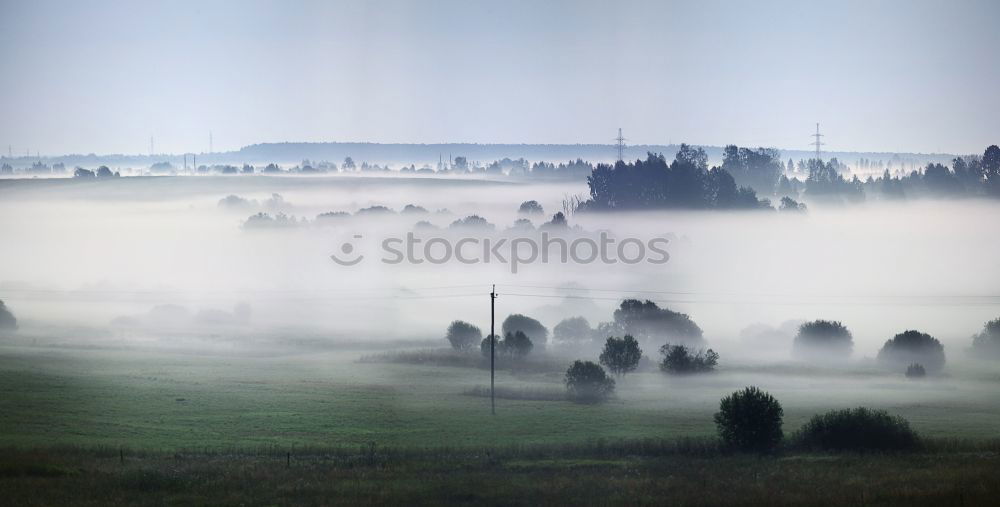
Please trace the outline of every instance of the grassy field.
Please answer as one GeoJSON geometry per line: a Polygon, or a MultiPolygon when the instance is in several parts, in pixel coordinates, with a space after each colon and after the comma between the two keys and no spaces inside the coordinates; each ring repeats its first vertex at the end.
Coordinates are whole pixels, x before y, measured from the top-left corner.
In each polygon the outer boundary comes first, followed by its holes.
{"type": "MultiPolygon", "coordinates": [[[[598,439],[702,437],[715,435],[711,418],[721,396],[751,383],[772,392],[785,406],[785,433],[792,432],[813,414],[834,408],[868,405],[906,417],[923,436],[969,439],[994,439],[1000,414],[1000,390],[992,377],[948,378],[918,382],[865,370],[843,373],[809,371],[809,378],[791,366],[724,370],[714,375],[689,378],[671,378],[654,371],[633,374],[619,381],[617,399],[603,405],[580,405],[564,401],[498,400],[497,416],[490,416],[488,399],[466,394],[476,386],[488,385],[488,370],[406,364],[358,363],[361,353],[310,352],[293,355],[214,355],[146,350],[81,349],[7,346],[0,349],[0,445],[29,446],[58,444],[164,450],[269,446],[353,446],[374,441],[381,445],[421,447],[472,447],[517,444],[575,443],[598,439]]],[[[518,373],[500,370],[497,385],[558,391],[561,387],[561,371],[518,373]]]]}
{"type": "Polygon", "coordinates": [[[765,458],[742,456],[638,455],[612,456],[596,452],[592,457],[499,456],[438,454],[412,455],[405,458],[328,455],[216,455],[146,454],[120,459],[119,454],[66,450],[56,453],[8,451],[0,461],[0,479],[5,501],[12,505],[203,504],[252,505],[297,504],[388,504],[397,505],[471,503],[509,505],[569,504],[692,505],[991,505],[1000,493],[1000,460],[995,453],[889,456],[797,456],[765,458]]]}
{"type": "MultiPolygon", "coordinates": [[[[580,405],[556,399],[531,400],[499,399],[496,417],[489,415],[489,399],[469,394],[488,383],[488,371],[479,368],[357,361],[365,352],[240,353],[212,354],[146,349],[77,348],[6,345],[0,351],[0,487],[11,504],[204,503],[220,504],[463,503],[523,504],[592,503],[731,505],[986,505],[1000,494],[1000,460],[996,422],[1000,416],[1000,392],[992,365],[969,363],[960,376],[914,382],[861,367],[844,372],[822,371],[790,364],[764,367],[731,367],[709,376],[675,379],[650,370],[620,379],[617,398],[603,405],[580,405]],[[904,416],[933,444],[919,452],[897,455],[814,455],[787,448],[770,457],[727,455],[718,450],[711,418],[722,395],[750,383],[773,393],[785,406],[785,432],[790,434],[815,412],[866,404],[904,416]]],[[[498,383],[511,392],[554,393],[561,389],[561,372],[548,367],[499,372],[498,383]]]]}

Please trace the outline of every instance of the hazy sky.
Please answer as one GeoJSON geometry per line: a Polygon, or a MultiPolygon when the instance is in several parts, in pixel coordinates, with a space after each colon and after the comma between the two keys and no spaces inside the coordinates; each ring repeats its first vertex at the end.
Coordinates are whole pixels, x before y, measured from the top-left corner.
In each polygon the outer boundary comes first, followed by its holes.
{"type": "Polygon", "coordinates": [[[213,132],[216,152],[258,142],[292,141],[606,143],[621,126],[632,143],[742,144],[806,150],[816,121],[821,123],[831,150],[858,150],[981,153],[987,144],[1000,143],[1000,1],[979,1],[723,2],[478,2],[468,1],[384,2],[230,1],[168,2],[0,1],[0,144],[16,153],[146,153],[153,135],[158,152],[207,151],[209,131],[213,132]]]}

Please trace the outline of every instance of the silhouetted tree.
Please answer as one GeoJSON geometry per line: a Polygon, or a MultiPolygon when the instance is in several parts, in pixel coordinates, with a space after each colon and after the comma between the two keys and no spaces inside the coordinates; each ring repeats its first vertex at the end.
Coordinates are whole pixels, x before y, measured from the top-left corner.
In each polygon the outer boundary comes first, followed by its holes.
{"type": "Polygon", "coordinates": [[[713,416],[720,438],[726,446],[736,450],[763,452],[773,450],[780,442],[783,437],[782,426],[783,410],[780,403],[769,394],[752,385],[725,397],[720,402],[720,410],[713,416]]]}
{"type": "Polygon", "coordinates": [[[796,357],[812,361],[820,361],[824,362],[845,360],[850,357],[853,349],[853,338],[849,330],[838,321],[816,320],[801,325],[793,342],[793,353],[796,357]]]}
{"type": "Polygon", "coordinates": [[[495,230],[495,225],[489,222],[484,218],[477,215],[471,215],[462,219],[456,220],[449,225],[449,229],[467,229],[490,230],[495,230]]]}
{"type": "Polygon", "coordinates": [[[2,300],[0,300],[0,329],[11,330],[16,330],[18,327],[16,318],[2,300]]]}
{"type": "Polygon", "coordinates": [[[660,363],[661,371],[673,374],[684,374],[709,372],[714,370],[718,361],[719,355],[710,348],[706,351],[700,350],[696,352],[683,345],[672,345],[668,343],[660,347],[660,353],[663,357],[660,363]]]}
{"type": "Polygon", "coordinates": [[[544,347],[547,342],[548,336],[548,329],[535,319],[519,314],[510,314],[504,321],[502,325],[502,330],[505,335],[519,331],[523,332],[532,342],[544,347]]]}
{"type": "Polygon", "coordinates": [[[490,358],[491,350],[490,346],[491,337],[493,338],[494,344],[494,351],[497,357],[503,356],[504,352],[502,348],[504,342],[496,335],[491,335],[484,338],[483,339],[480,344],[480,351],[484,358],[490,358]]]}
{"type": "Polygon", "coordinates": [[[986,181],[987,192],[995,196],[1000,195],[1000,148],[996,145],[990,145],[985,151],[981,161],[982,171],[986,181]]]}
{"type": "Polygon", "coordinates": [[[682,144],[673,162],[668,165],[662,154],[648,153],[646,160],[637,160],[632,163],[618,162],[613,166],[599,163],[588,178],[591,199],[581,204],[579,209],[590,210],[683,208],[690,209],[717,208],[734,208],[747,209],[770,208],[769,202],[757,199],[754,191],[749,188],[738,188],[730,175],[723,169],[709,171],[707,167],[707,156],[703,149],[682,144]]]}
{"type": "Polygon", "coordinates": [[[939,372],[945,364],[945,356],[943,346],[939,341],[928,334],[913,330],[909,330],[896,335],[885,343],[877,356],[878,362],[898,372],[914,362],[922,364],[928,372],[939,372]]]}
{"type": "Polygon", "coordinates": [[[783,166],[780,160],[780,154],[776,149],[759,148],[755,150],[747,148],[740,148],[734,145],[729,145],[724,148],[722,169],[732,175],[737,184],[751,188],[762,195],[769,195],[774,192],[779,179],[783,171],[783,166]]]}
{"type": "Polygon", "coordinates": [[[459,320],[455,320],[449,326],[446,333],[446,338],[454,350],[467,350],[473,347],[482,340],[482,334],[479,328],[466,322],[459,320]]]}
{"type": "Polygon", "coordinates": [[[539,230],[546,230],[553,231],[566,230],[569,226],[564,213],[560,211],[553,215],[552,219],[550,221],[543,224],[539,227],[539,230]]]}
{"type": "Polygon", "coordinates": [[[644,302],[633,299],[625,299],[614,313],[615,326],[624,334],[628,334],[636,337],[641,341],[649,340],[656,341],[666,340],[691,345],[701,345],[703,341],[701,328],[685,314],[672,311],[666,308],[660,308],[653,302],[648,300],[644,302]]]}
{"type": "Polygon", "coordinates": [[[615,383],[598,364],[588,361],[581,361],[577,360],[570,366],[565,375],[564,382],[566,386],[568,396],[575,401],[585,403],[593,403],[603,401],[614,392],[615,383]]]}
{"type": "Polygon", "coordinates": [[[507,332],[502,342],[502,348],[505,355],[514,359],[522,359],[531,353],[533,348],[533,344],[530,338],[523,332],[519,330],[512,333],[507,332]]]}
{"type": "Polygon", "coordinates": [[[428,213],[427,209],[421,206],[416,205],[412,204],[406,204],[400,213],[405,214],[424,214],[428,213]]]}
{"type": "Polygon", "coordinates": [[[544,214],[544,209],[537,201],[533,200],[529,200],[524,202],[519,206],[518,213],[530,215],[540,215],[544,214]]]}
{"type": "Polygon", "coordinates": [[[973,352],[977,357],[995,359],[1000,359],[1000,317],[984,324],[983,331],[973,336],[973,352]]]}
{"type": "Polygon", "coordinates": [[[629,372],[634,371],[638,365],[642,355],[641,349],[637,341],[630,335],[626,335],[622,338],[608,337],[604,348],[599,357],[600,364],[606,367],[618,376],[622,376],[629,372]]]}
{"type": "Polygon", "coordinates": [[[940,164],[931,163],[927,165],[922,176],[922,180],[927,191],[932,195],[944,197],[953,197],[958,196],[964,193],[964,188],[962,184],[952,172],[946,167],[940,164]]]}

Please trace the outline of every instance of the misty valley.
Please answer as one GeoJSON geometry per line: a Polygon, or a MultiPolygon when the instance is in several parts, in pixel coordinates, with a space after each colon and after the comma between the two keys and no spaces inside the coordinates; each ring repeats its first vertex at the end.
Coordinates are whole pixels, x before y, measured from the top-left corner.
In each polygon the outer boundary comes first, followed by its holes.
{"type": "MultiPolygon", "coordinates": [[[[700,210],[672,205],[606,211],[594,205],[596,177],[555,180],[351,174],[301,175],[288,174],[0,180],[4,243],[0,281],[7,321],[0,349],[3,443],[23,449],[67,446],[74,451],[56,459],[13,450],[15,456],[47,462],[89,462],[91,453],[108,453],[99,467],[154,465],[164,451],[226,459],[215,480],[186,469],[154,479],[169,481],[232,480],[228,468],[284,460],[288,473],[316,474],[317,458],[357,472],[384,470],[369,486],[410,476],[407,466],[445,454],[464,475],[483,466],[501,475],[533,473],[540,485],[577,469],[572,460],[595,460],[589,471],[615,469],[619,459],[648,472],[713,455],[738,471],[740,456],[760,451],[788,455],[859,450],[882,453],[968,453],[993,449],[1000,399],[998,395],[1000,238],[988,233],[1000,203],[988,197],[877,198],[846,205],[795,193],[795,209],[700,210]],[[767,429],[728,428],[724,407],[755,402],[775,405],[773,436],[746,439],[767,429]],[[534,455],[567,462],[543,473],[511,465],[534,455]]],[[[829,497],[834,504],[857,500],[840,489],[829,497]]],[[[988,494],[973,481],[960,494],[988,494]]],[[[631,202],[627,185],[611,202],[631,202]]],[[[871,479],[888,483],[913,480],[906,476],[871,479]]],[[[664,488],[654,472],[645,488],[664,488]]]]}
{"type": "Polygon", "coordinates": [[[294,0],[0,0],[0,506],[328,505],[471,506],[994,506],[1000,496],[1000,95],[998,0],[757,0],[294,0]]]}

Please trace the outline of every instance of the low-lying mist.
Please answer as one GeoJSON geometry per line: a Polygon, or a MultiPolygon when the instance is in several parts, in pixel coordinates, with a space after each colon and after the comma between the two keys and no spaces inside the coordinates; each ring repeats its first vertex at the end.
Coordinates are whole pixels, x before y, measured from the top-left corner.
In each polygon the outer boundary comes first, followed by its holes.
{"type": "Polygon", "coordinates": [[[157,336],[224,336],[237,344],[271,332],[358,343],[392,340],[442,340],[447,323],[459,318],[489,330],[491,284],[497,284],[497,326],[509,313],[531,314],[550,329],[566,317],[583,316],[594,326],[609,319],[623,297],[649,300],[689,315],[703,329],[707,342],[731,361],[789,359],[790,339],[798,322],[815,319],[841,320],[854,334],[854,358],[872,357],[886,339],[906,329],[918,329],[942,339],[949,355],[964,354],[971,335],[999,314],[1000,238],[992,232],[1000,204],[980,201],[925,201],[832,208],[813,206],[804,216],[770,212],[658,212],[567,215],[571,235],[593,235],[605,230],[617,238],[666,238],[667,263],[536,262],[520,265],[515,275],[508,263],[385,264],[379,260],[380,239],[404,236],[424,220],[423,238],[504,236],[517,219],[528,219],[536,229],[563,209],[564,199],[586,192],[585,184],[537,184],[466,180],[386,178],[123,178],[112,181],[22,181],[0,187],[0,298],[16,313],[22,333],[67,333],[60,330],[85,328],[94,332],[61,336],[63,342],[111,335],[116,340],[157,341],[157,336]],[[493,230],[448,228],[454,221],[476,214],[495,226],[493,230]],[[348,243],[365,261],[344,267],[330,259],[348,243]],[[253,227],[247,219],[259,212],[288,220],[274,227],[253,227]],[[537,199],[544,214],[518,215],[519,203],[537,199]],[[354,213],[373,206],[386,206],[391,213],[354,213]],[[317,215],[344,212],[324,220],[317,215]]]}

